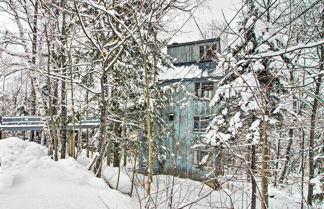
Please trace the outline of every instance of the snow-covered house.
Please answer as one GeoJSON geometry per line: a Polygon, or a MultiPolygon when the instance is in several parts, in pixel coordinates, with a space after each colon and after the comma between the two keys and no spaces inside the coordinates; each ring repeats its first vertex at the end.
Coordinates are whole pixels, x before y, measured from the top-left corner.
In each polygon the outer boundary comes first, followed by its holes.
{"type": "Polygon", "coordinates": [[[213,150],[209,150],[203,146],[197,146],[195,139],[205,132],[213,114],[218,109],[209,107],[210,100],[214,94],[217,80],[223,76],[222,74],[215,75],[216,61],[216,53],[220,51],[220,40],[218,39],[212,39],[182,43],[177,43],[167,46],[168,55],[175,59],[173,61],[174,69],[167,69],[160,75],[161,85],[167,85],[180,84],[185,90],[173,93],[173,104],[165,110],[165,118],[171,130],[171,135],[167,136],[165,140],[163,140],[162,145],[166,151],[164,157],[154,164],[155,171],[166,174],[170,174],[192,179],[203,180],[205,175],[218,166],[217,160],[217,151],[213,150]]]}

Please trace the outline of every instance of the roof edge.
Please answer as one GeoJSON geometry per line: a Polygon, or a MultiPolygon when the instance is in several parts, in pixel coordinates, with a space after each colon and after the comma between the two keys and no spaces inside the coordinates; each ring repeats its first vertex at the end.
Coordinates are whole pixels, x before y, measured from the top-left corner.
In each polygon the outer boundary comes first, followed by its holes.
{"type": "Polygon", "coordinates": [[[202,40],[194,41],[179,43],[173,43],[169,45],[167,45],[167,48],[170,48],[182,46],[191,45],[203,43],[208,43],[215,42],[220,40],[220,38],[213,38],[211,39],[206,39],[202,40]]]}

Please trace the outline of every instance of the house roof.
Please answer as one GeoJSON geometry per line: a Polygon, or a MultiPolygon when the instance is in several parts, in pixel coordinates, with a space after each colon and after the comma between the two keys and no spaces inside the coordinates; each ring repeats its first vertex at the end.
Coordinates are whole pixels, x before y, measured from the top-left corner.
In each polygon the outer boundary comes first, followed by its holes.
{"type": "Polygon", "coordinates": [[[181,43],[173,43],[169,45],[167,45],[167,48],[180,47],[182,46],[193,45],[205,43],[208,43],[217,42],[221,39],[219,38],[214,38],[210,39],[207,39],[194,41],[181,43]]]}
{"type": "Polygon", "coordinates": [[[216,64],[215,60],[201,60],[199,52],[199,46],[211,43],[219,43],[220,38],[214,38],[212,39],[208,39],[188,42],[182,43],[173,43],[172,45],[168,45],[168,55],[175,57],[181,61],[173,61],[173,68],[162,68],[162,73],[159,74],[159,80],[163,83],[169,83],[181,81],[196,80],[205,80],[211,78],[211,74],[216,68],[216,64]]]}

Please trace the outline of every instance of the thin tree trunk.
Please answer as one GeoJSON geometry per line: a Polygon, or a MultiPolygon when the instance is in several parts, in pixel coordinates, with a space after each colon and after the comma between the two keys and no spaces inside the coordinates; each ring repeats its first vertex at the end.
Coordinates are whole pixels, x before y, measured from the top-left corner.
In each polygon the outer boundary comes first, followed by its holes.
{"type": "MultiPolygon", "coordinates": [[[[262,84],[260,85],[264,85],[261,89],[265,91],[262,104],[263,108],[263,113],[261,122],[260,127],[261,128],[260,133],[260,138],[262,145],[261,149],[262,153],[261,158],[261,209],[266,209],[269,207],[268,200],[268,148],[269,146],[267,130],[268,130],[268,124],[267,119],[269,115],[269,109],[270,93],[271,83],[266,84],[266,85],[262,84]]],[[[271,76],[270,77],[269,75],[264,78],[270,78],[271,76]]]]}
{"type": "MultiPolygon", "coordinates": [[[[61,151],[61,159],[64,159],[66,156],[67,135],[67,105],[66,98],[67,100],[66,91],[66,83],[65,78],[61,79],[61,94],[60,103],[61,115],[60,120],[61,118],[60,124],[61,128],[60,132],[61,148],[60,153],[61,151]]],[[[65,55],[66,49],[64,48],[66,45],[67,38],[66,29],[66,14],[64,9],[65,7],[65,0],[61,0],[60,5],[62,9],[62,18],[61,39],[62,45],[60,55],[59,66],[60,66],[63,77],[67,76],[66,70],[67,72],[66,53],[65,55]]]]}
{"type": "MultiPolygon", "coordinates": [[[[86,117],[88,121],[89,115],[89,91],[87,88],[86,93],[86,107],[87,105],[86,112],[86,117]]],[[[89,130],[87,127],[86,132],[86,156],[89,157],[89,130]]]]}
{"type": "Polygon", "coordinates": [[[252,144],[254,145],[251,145],[251,177],[252,190],[251,191],[251,209],[256,209],[256,201],[257,183],[255,179],[256,160],[256,145],[252,144]]]}
{"type": "Polygon", "coordinates": [[[305,173],[304,169],[305,169],[304,163],[304,159],[305,143],[305,134],[304,130],[302,130],[303,135],[302,133],[301,151],[301,170],[302,174],[301,179],[301,209],[303,209],[304,203],[304,179],[305,173]]]}
{"type": "Polygon", "coordinates": [[[289,129],[289,139],[285,155],[286,159],[284,163],[283,169],[281,175],[280,173],[279,182],[282,183],[285,177],[287,171],[289,160],[290,162],[291,148],[293,140],[293,129],[289,129]]]}
{"type": "MultiPolygon", "coordinates": [[[[275,173],[275,177],[274,186],[277,186],[277,182],[278,172],[277,172],[279,167],[280,153],[280,151],[282,134],[280,131],[279,138],[277,144],[276,160],[275,167],[276,172],[275,173]]],[[[281,128],[279,129],[282,129],[282,125],[281,128]]]]}
{"type": "Polygon", "coordinates": [[[134,162],[133,171],[131,183],[130,197],[132,197],[133,190],[135,183],[135,174],[136,170],[137,156],[137,152],[135,152],[135,158],[134,162]]]}
{"type": "MultiPolygon", "coordinates": [[[[262,154],[261,173],[261,209],[267,209],[269,205],[268,202],[268,138],[267,131],[268,127],[267,120],[267,116],[269,115],[269,111],[268,107],[270,99],[270,93],[271,83],[267,83],[269,84],[264,87],[266,88],[261,88],[261,90],[264,89],[265,95],[263,103],[263,106],[264,112],[262,116],[261,126],[260,137],[262,145],[262,154]]],[[[270,10],[271,0],[267,0],[267,22],[270,23],[270,10]]],[[[272,79],[268,75],[266,78],[272,79]]],[[[269,31],[269,28],[266,28],[267,32],[269,31]]]]}
{"type": "MultiPolygon", "coordinates": [[[[75,128],[76,118],[75,109],[74,94],[73,77],[73,62],[71,53],[69,51],[69,60],[70,74],[70,78],[71,102],[72,120],[72,129],[73,143],[72,148],[73,146],[73,157],[76,158],[75,149],[75,132],[76,132],[75,128]]],[[[70,146],[71,148],[71,145],[70,146]]]]}
{"type": "Polygon", "coordinates": [[[99,133],[99,144],[98,146],[99,156],[96,162],[94,169],[94,171],[97,177],[101,177],[102,164],[104,156],[105,156],[105,147],[107,131],[107,122],[108,110],[108,106],[106,98],[106,91],[107,77],[105,67],[103,63],[102,69],[103,68],[101,77],[100,81],[101,91],[101,108],[100,106],[101,111],[99,133]]]}
{"type": "Polygon", "coordinates": [[[126,167],[127,165],[127,148],[128,147],[124,146],[123,159],[123,166],[126,167]]]}
{"type": "MultiPolygon", "coordinates": [[[[284,163],[283,169],[281,174],[279,178],[279,182],[282,183],[286,175],[287,170],[290,159],[291,153],[291,149],[293,141],[294,134],[294,130],[292,128],[290,129],[289,130],[289,139],[285,155],[286,159],[284,163]]],[[[297,109],[297,99],[293,94],[293,110],[296,111],[297,109]]],[[[294,81],[294,74],[293,70],[295,69],[291,69],[290,74],[290,81],[293,85],[294,81]]]]}
{"type": "Polygon", "coordinates": [[[119,122],[116,122],[115,125],[115,130],[114,128],[116,139],[114,143],[113,142],[114,146],[113,155],[114,155],[113,162],[113,167],[120,167],[120,142],[117,141],[121,140],[122,132],[121,134],[122,130],[121,125],[119,122]]]}
{"type": "Polygon", "coordinates": [[[118,169],[117,182],[116,186],[116,190],[118,190],[119,183],[120,179],[120,175],[121,169],[119,165],[118,169]]]}
{"type": "Polygon", "coordinates": [[[58,160],[58,156],[57,145],[58,145],[57,134],[54,117],[54,113],[52,89],[52,83],[50,78],[51,74],[51,46],[50,37],[49,37],[47,25],[45,25],[45,32],[47,45],[48,51],[47,70],[48,76],[47,80],[48,90],[48,96],[50,120],[50,125],[51,131],[50,129],[51,143],[51,147],[49,150],[49,152],[51,152],[51,148],[53,152],[49,154],[53,154],[53,157],[56,162],[58,160]]]}
{"type": "Polygon", "coordinates": [[[75,146],[74,146],[75,144],[74,135],[73,131],[69,130],[67,136],[68,134],[68,143],[69,145],[68,154],[70,157],[74,157],[75,155],[75,146]]]}
{"type": "MultiPolygon", "coordinates": [[[[32,78],[31,80],[31,116],[36,116],[36,94],[34,86],[35,86],[32,78]]],[[[36,140],[35,141],[36,135],[36,131],[31,131],[30,134],[30,141],[35,142],[36,140]]]]}
{"type": "MultiPolygon", "coordinates": [[[[318,101],[320,97],[320,90],[322,79],[322,74],[319,74],[317,80],[315,78],[316,84],[314,95],[314,99],[312,107],[311,122],[310,127],[309,148],[309,179],[308,186],[307,203],[312,206],[313,200],[313,189],[314,185],[310,182],[314,177],[314,142],[315,138],[316,120],[318,105],[318,101]]],[[[321,58],[320,60],[321,62],[319,71],[322,72],[324,63],[324,46],[320,47],[321,58]]]]}
{"type": "Polygon", "coordinates": [[[148,197],[151,193],[151,186],[153,174],[153,141],[151,133],[151,120],[150,101],[149,82],[148,75],[147,56],[146,52],[145,50],[143,63],[144,65],[145,81],[146,93],[145,98],[146,96],[146,103],[147,123],[147,136],[148,156],[148,173],[147,192],[148,197]]]}
{"type": "Polygon", "coordinates": [[[268,146],[267,129],[267,125],[265,119],[263,119],[263,121],[261,123],[261,134],[262,150],[262,155],[261,174],[261,209],[267,209],[268,207],[268,179],[267,175],[268,163],[267,161],[268,159],[267,155],[268,151],[268,146]]]}
{"type": "MultiPolygon", "coordinates": [[[[37,45],[37,32],[38,9],[38,0],[35,0],[34,9],[33,25],[32,32],[33,30],[32,47],[32,57],[31,61],[34,66],[36,66],[37,45]]],[[[36,116],[36,93],[34,87],[33,79],[31,79],[31,89],[32,87],[31,94],[31,99],[32,97],[31,104],[31,114],[32,116],[36,116]]],[[[34,142],[35,140],[35,131],[31,131],[30,141],[34,142]]]]}
{"type": "Polygon", "coordinates": [[[61,159],[65,159],[66,155],[67,134],[67,119],[66,94],[66,84],[65,80],[62,80],[61,85],[61,128],[60,132],[61,148],[60,153],[61,151],[61,159]]]}

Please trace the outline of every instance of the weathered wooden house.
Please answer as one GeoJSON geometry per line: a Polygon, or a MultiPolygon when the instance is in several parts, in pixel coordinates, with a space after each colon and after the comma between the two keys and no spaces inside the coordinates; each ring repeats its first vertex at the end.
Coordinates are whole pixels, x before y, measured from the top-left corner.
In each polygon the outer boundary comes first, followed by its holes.
{"type": "Polygon", "coordinates": [[[214,107],[209,107],[210,101],[214,93],[217,79],[224,75],[212,75],[216,66],[216,52],[220,51],[220,39],[210,39],[198,41],[172,44],[167,47],[168,55],[174,58],[173,63],[175,69],[168,69],[160,75],[161,85],[171,85],[177,83],[182,84],[186,90],[182,92],[176,92],[173,97],[174,103],[165,110],[165,118],[171,130],[171,134],[161,143],[167,151],[163,159],[154,163],[154,168],[155,172],[174,175],[182,177],[200,180],[204,179],[204,176],[212,170],[217,167],[217,150],[209,150],[203,146],[197,146],[195,139],[204,133],[211,119],[212,114],[218,109],[214,107]],[[207,155],[209,151],[211,155],[207,163],[204,163],[204,159],[207,155]]]}

